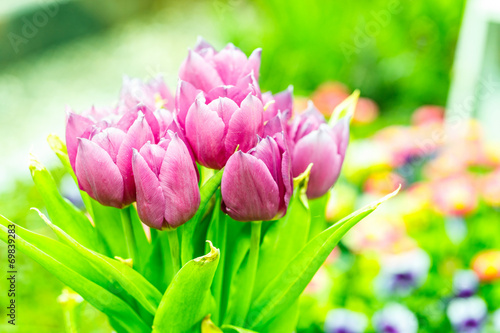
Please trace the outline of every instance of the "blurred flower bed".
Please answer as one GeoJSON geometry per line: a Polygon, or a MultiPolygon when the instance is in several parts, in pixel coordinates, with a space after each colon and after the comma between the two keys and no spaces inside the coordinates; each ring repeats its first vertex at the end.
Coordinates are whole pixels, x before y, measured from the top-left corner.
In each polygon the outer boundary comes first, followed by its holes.
{"type": "MultiPolygon", "coordinates": [[[[360,99],[353,122],[353,134],[343,170],[343,178],[331,192],[328,204],[327,217],[331,223],[374,198],[391,192],[401,184],[403,189],[396,198],[355,227],[347,235],[312,281],[302,300],[298,332],[500,332],[500,264],[500,151],[482,138],[480,125],[474,121],[469,122],[467,135],[445,142],[444,108],[424,105],[413,112],[411,125],[386,127],[364,138],[364,127],[377,126],[378,105],[368,99],[360,99]]],[[[340,83],[323,84],[311,97],[318,108],[325,113],[347,92],[340,83]]]]}

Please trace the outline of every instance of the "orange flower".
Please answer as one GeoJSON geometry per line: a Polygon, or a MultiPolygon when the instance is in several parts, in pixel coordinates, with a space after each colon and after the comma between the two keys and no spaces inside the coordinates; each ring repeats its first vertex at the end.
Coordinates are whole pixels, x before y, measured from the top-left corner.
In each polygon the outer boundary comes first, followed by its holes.
{"type": "Polygon", "coordinates": [[[472,262],[472,267],[473,269],[479,277],[481,281],[491,282],[500,278],[500,250],[486,250],[481,252],[476,255],[472,262]]]}

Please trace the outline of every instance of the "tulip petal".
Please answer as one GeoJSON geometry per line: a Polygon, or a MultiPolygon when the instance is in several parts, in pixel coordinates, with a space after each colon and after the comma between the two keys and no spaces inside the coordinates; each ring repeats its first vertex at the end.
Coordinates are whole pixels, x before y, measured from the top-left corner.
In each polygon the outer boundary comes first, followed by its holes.
{"type": "Polygon", "coordinates": [[[165,200],[159,180],[155,174],[150,168],[143,156],[134,149],[132,163],[136,188],[137,204],[137,208],[139,216],[142,222],[151,227],[158,229],[162,228],[164,220],[164,214],[165,200]]]}
{"type": "Polygon", "coordinates": [[[66,140],[68,155],[70,163],[75,171],[75,163],[78,146],[78,138],[81,137],[88,138],[88,135],[84,136],[83,135],[86,131],[90,127],[94,124],[91,120],[83,116],[74,113],[68,108],[67,113],[66,140]]]}
{"type": "Polygon", "coordinates": [[[160,172],[164,157],[165,153],[165,148],[158,145],[152,144],[147,142],[140,150],[140,155],[146,162],[151,171],[158,177],[160,172]]]}
{"type": "Polygon", "coordinates": [[[338,148],[336,143],[332,138],[330,133],[331,129],[321,128],[308,134],[296,143],[293,153],[293,175],[297,176],[306,170],[307,166],[313,162],[308,185],[307,194],[309,198],[316,198],[325,194],[335,183],[339,175],[342,163],[342,156],[338,154],[338,148]]]}
{"type": "Polygon", "coordinates": [[[192,84],[196,88],[207,92],[216,86],[223,85],[223,83],[216,69],[211,66],[201,55],[191,50],[190,50],[186,59],[182,64],[179,73],[179,78],[192,84]]]}
{"type": "Polygon", "coordinates": [[[154,137],[151,129],[142,113],[141,113],[129,129],[117,154],[117,165],[122,175],[124,182],[124,196],[123,201],[125,205],[135,201],[135,186],[132,169],[132,148],[139,149],[147,142],[154,142],[154,137]]]}
{"type": "Polygon", "coordinates": [[[279,208],[279,192],[278,187],[267,167],[264,162],[249,154],[238,151],[229,158],[222,179],[221,186],[221,190],[223,201],[223,208],[227,214],[236,220],[243,221],[248,221],[271,220],[276,216],[279,208]]]}
{"type": "Polygon", "coordinates": [[[237,104],[232,100],[228,98],[218,98],[208,104],[209,109],[217,112],[218,116],[219,116],[227,127],[230,122],[231,118],[235,112],[239,108],[237,104]]]}
{"type": "Polygon", "coordinates": [[[200,194],[198,186],[198,178],[189,153],[184,143],[175,134],[168,147],[163,161],[159,178],[160,183],[165,199],[165,203],[164,218],[171,227],[176,227],[188,221],[196,212],[200,203],[200,194]]]}
{"type": "Polygon", "coordinates": [[[188,111],[191,106],[194,102],[197,95],[202,91],[195,88],[191,83],[181,80],[180,80],[178,84],[177,93],[175,99],[176,109],[175,107],[177,118],[181,126],[184,127],[188,111]]]}
{"type": "Polygon", "coordinates": [[[102,148],[109,154],[112,159],[115,164],[116,162],[116,158],[120,147],[126,135],[122,130],[113,127],[109,127],[92,137],[91,141],[97,144],[102,148]]]}
{"type": "Polygon", "coordinates": [[[252,68],[246,68],[247,59],[246,55],[232,44],[228,44],[226,47],[216,54],[213,58],[217,72],[225,85],[236,85],[237,81],[240,76],[248,74],[249,73],[243,73],[244,68],[252,70],[252,68]]]}
{"type": "Polygon", "coordinates": [[[210,51],[215,52],[215,50],[211,44],[209,43],[203,38],[199,36],[197,39],[197,42],[193,50],[198,53],[202,55],[208,51],[206,50],[212,50],[210,51]]]}
{"type": "Polygon", "coordinates": [[[263,107],[261,101],[257,98],[249,94],[241,104],[241,108],[235,111],[229,122],[225,143],[226,150],[229,154],[233,153],[238,145],[241,151],[246,152],[257,144],[258,135],[262,134],[263,128],[263,107]]]}
{"type": "Polygon", "coordinates": [[[261,57],[262,49],[260,48],[256,48],[249,57],[242,71],[243,74],[251,73],[255,76],[255,80],[258,81],[261,61],[261,57]]]}
{"type": "Polygon", "coordinates": [[[78,150],[76,158],[76,174],[80,188],[88,193],[92,197],[104,205],[122,208],[122,203],[124,186],[122,176],[119,170],[107,152],[97,144],[87,139],[79,139],[78,150]]]}
{"type": "Polygon", "coordinates": [[[186,137],[195,155],[197,161],[204,166],[216,169],[222,168],[225,163],[224,139],[225,124],[215,111],[210,110],[204,103],[202,99],[197,99],[190,109],[186,119],[186,137]]]}

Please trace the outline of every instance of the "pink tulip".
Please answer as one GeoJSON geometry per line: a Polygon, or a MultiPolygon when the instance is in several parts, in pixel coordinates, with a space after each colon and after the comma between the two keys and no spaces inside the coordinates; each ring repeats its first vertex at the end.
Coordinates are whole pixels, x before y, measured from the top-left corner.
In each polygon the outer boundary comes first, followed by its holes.
{"type": "Polygon", "coordinates": [[[282,217],[286,212],[293,189],[293,184],[290,166],[290,158],[283,133],[277,133],[274,138],[269,136],[259,142],[256,147],[247,152],[239,151],[232,155],[227,162],[221,182],[222,204],[222,209],[235,220],[244,221],[272,220],[282,217]]]}
{"type": "Polygon", "coordinates": [[[266,107],[264,115],[264,121],[266,122],[273,118],[277,116],[279,110],[286,116],[286,120],[288,121],[292,115],[293,111],[293,86],[290,85],[287,89],[274,95],[270,92],[262,93],[262,99],[263,103],[266,107]]]}
{"type": "Polygon", "coordinates": [[[143,114],[141,113],[127,131],[117,127],[98,128],[94,126],[76,139],[78,143],[77,148],[74,167],[80,188],[86,192],[92,197],[104,205],[121,208],[135,201],[135,187],[131,164],[132,148],[138,149],[148,141],[154,142],[154,135],[143,114]]]}
{"type": "Polygon", "coordinates": [[[342,117],[332,128],[327,124],[322,114],[310,103],[308,109],[303,113],[295,117],[289,129],[289,136],[292,148],[292,164],[293,176],[296,177],[306,170],[309,164],[313,163],[308,184],[307,195],[310,198],[317,198],[325,194],[335,183],[338,179],[345,155],[349,138],[349,126],[350,116],[342,117]]]}
{"type": "Polygon", "coordinates": [[[142,104],[152,111],[163,108],[173,111],[174,109],[174,99],[162,77],[160,76],[152,79],[147,83],[139,79],[135,78],[124,77],[120,96],[119,109],[125,112],[135,108],[138,104],[142,104]]]}
{"type": "Polygon", "coordinates": [[[189,83],[195,88],[207,92],[218,86],[228,85],[237,86],[241,84],[241,81],[247,80],[247,76],[251,74],[255,77],[255,81],[258,81],[258,77],[260,65],[261,49],[256,49],[247,59],[246,55],[232,44],[228,44],[225,48],[218,52],[209,44],[204,39],[199,39],[197,44],[193,50],[189,50],[188,56],[184,61],[181,66],[179,74],[180,79],[189,83]]]}
{"type": "Polygon", "coordinates": [[[157,145],[146,143],[140,150],[134,149],[132,163],[137,193],[137,207],[139,216],[145,224],[156,229],[169,228],[176,228],[189,220],[196,212],[200,203],[200,195],[198,184],[197,172],[190,154],[186,146],[176,133],[169,131],[166,137],[157,145]]]}
{"type": "Polygon", "coordinates": [[[188,111],[185,126],[186,138],[192,148],[197,161],[204,166],[215,169],[221,169],[226,163],[229,157],[236,151],[237,147],[245,153],[256,145],[263,128],[263,108],[261,100],[250,94],[239,104],[227,97],[220,97],[209,102],[200,93],[188,111]]]}
{"type": "Polygon", "coordinates": [[[102,204],[121,208],[135,201],[135,186],[131,163],[132,157],[132,148],[139,149],[147,142],[158,143],[168,130],[179,131],[172,112],[160,108],[154,112],[144,106],[139,106],[121,115],[115,110],[100,112],[94,108],[84,115],[78,115],[68,110],[66,133],[66,140],[69,158],[78,180],[80,188],[102,204]]]}

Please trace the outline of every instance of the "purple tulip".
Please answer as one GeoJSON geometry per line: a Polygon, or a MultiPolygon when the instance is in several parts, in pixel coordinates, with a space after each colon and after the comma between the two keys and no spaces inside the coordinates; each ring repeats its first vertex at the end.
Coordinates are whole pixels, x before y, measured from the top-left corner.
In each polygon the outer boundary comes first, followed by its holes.
{"type": "Polygon", "coordinates": [[[169,131],[167,136],[158,145],[147,143],[139,150],[134,149],[132,163],[137,193],[137,210],[142,222],[149,226],[157,229],[168,228],[176,228],[189,220],[196,212],[200,203],[200,194],[198,186],[197,170],[193,164],[193,160],[186,146],[176,133],[169,131]]]}
{"type": "Polygon", "coordinates": [[[221,97],[208,103],[201,93],[196,99],[194,104],[190,108],[186,118],[185,131],[188,142],[192,148],[197,161],[204,166],[215,169],[222,169],[231,155],[236,151],[237,147],[243,152],[246,152],[256,145],[263,128],[263,107],[261,101],[250,93],[239,105],[231,99],[226,97],[221,97]]]}
{"type": "Polygon", "coordinates": [[[66,140],[69,159],[77,177],[80,188],[102,204],[120,208],[135,201],[135,185],[132,170],[132,148],[139,149],[147,142],[157,143],[169,130],[178,131],[172,112],[160,108],[154,112],[144,106],[139,106],[120,115],[116,109],[100,111],[94,108],[84,115],[79,115],[69,111],[66,130],[66,140]]]}
{"type": "Polygon", "coordinates": [[[293,188],[289,155],[283,133],[277,133],[274,138],[269,136],[259,142],[256,147],[247,152],[238,151],[229,158],[224,171],[221,184],[222,204],[222,209],[235,220],[244,221],[272,220],[283,216],[286,212],[293,188]]]}
{"type": "Polygon", "coordinates": [[[310,163],[313,163],[308,184],[307,195],[310,199],[320,197],[326,193],[335,183],[339,176],[345,155],[349,138],[349,127],[350,117],[348,116],[342,118],[330,128],[321,114],[310,101],[308,109],[294,118],[289,129],[289,135],[292,147],[293,174],[294,178],[304,172],[310,163]]]}
{"type": "Polygon", "coordinates": [[[240,85],[241,81],[247,80],[247,76],[251,74],[255,77],[255,81],[258,81],[258,77],[260,65],[261,49],[256,49],[247,59],[246,55],[232,44],[228,44],[225,48],[218,52],[209,44],[204,39],[199,39],[197,44],[193,50],[189,50],[188,56],[182,64],[179,73],[180,79],[189,83],[195,88],[207,92],[218,86],[229,85],[236,86],[240,85]]]}
{"type": "Polygon", "coordinates": [[[174,110],[174,99],[162,77],[160,76],[152,79],[147,83],[139,79],[135,78],[124,77],[120,96],[119,109],[125,112],[135,108],[138,104],[142,104],[152,111],[163,108],[170,110],[174,110]]]}

